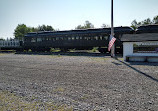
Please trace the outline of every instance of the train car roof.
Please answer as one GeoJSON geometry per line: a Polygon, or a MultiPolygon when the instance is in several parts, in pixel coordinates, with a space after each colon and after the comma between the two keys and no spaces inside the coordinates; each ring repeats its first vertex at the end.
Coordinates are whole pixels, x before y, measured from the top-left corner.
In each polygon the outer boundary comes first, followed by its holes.
{"type": "MultiPolygon", "coordinates": [[[[98,28],[96,29],[80,29],[72,30],[58,31],[48,31],[34,32],[29,33],[26,35],[24,36],[28,36],[43,35],[56,35],[71,34],[84,34],[99,33],[106,33],[110,34],[111,32],[111,28],[98,28]]],[[[114,32],[117,33],[128,33],[134,31],[131,27],[114,27],[114,32]]]]}

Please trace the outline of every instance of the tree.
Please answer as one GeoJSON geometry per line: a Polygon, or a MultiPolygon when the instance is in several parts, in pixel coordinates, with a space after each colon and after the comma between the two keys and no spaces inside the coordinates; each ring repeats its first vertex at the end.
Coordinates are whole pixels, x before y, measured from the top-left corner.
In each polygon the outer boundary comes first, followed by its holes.
{"type": "Polygon", "coordinates": [[[30,27],[32,33],[33,32],[38,32],[38,28],[32,27],[30,27]]]}
{"type": "Polygon", "coordinates": [[[88,21],[85,21],[85,23],[82,27],[82,25],[78,25],[75,29],[85,29],[94,28],[94,25],[88,21]]]}
{"type": "Polygon", "coordinates": [[[140,22],[138,22],[135,20],[132,21],[131,26],[131,28],[132,26],[135,31],[139,26],[145,25],[158,24],[158,15],[154,17],[152,21],[150,18],[148,18],[140,22]]]}
{"type": "Polygon", "coordinates": [[[153,22],[154,24],[158,24],[158,15],[153,18],[153,22]]]}
{"type": "Polygon", "coordinates": [[[84,29],[93,28],[94,28],[94,25],[88,21],[85,21],[84,27],[86,28],[84,29]]]}
{"type": "Polygon", "coordinates": [[[6,39],[0,38],[0,41],[4,41],[6,39]]]}
{"type": "Polygon", "coordinates": [[[152,22],[150,18],[145,19],[144,21],[142,21],[141,25],[148,25],[152,24],[152,22]]]}
{"type": "Polygon", "coordinates": [[[24,24],[18,24],[18,25],[14,31],[14,35],[16,39],[22,40],[25,34],[28,34],[26,33],[31,32],[31,28],[29,28],[24,24]]]}
{"type": "Polygon", "coordinates": [[[85,29],[85,27],[80,25],[79,25],[74,29],[85,29]]]}
{"type": "Polygon", "coordinates": [[[105,28],[109,28],[110,26],[106,24],[102,24],[102,26],[100,27],[105,28]]]}
{"type": "Polygon", "coordinates": [[[136,20],[133,20],[131,24],[131,26],[135,31],[141,24],[141,22],[137,22],[136,20]]]}
{"type": "Polygon", "coordinates": [[[53,27],[48,25],[46,26],[47,25],[38,26],[37,28],[35,27],[28,27],[24,24],[18,24],[18,25],[14,31],[14,35],[16,39],[22,40],[25,34],[29,33],[30,32],[46,31],[54,31],[54,28],[53,27]]]}
{"type": "Polygon", "coordinates": [[[48,25],[47,26],[45,25],[41,25],[43,26],[38,26],[37,30],[38,28],[38,31],[54,31],[53,27],[48,25]]]}

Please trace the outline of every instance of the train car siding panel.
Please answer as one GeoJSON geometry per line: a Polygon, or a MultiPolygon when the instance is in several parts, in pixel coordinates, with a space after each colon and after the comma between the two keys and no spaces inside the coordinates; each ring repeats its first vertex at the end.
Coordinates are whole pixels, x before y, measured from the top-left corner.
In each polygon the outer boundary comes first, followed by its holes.
{"type": "MultiPolygon", "coordinates": [[[[44,50],[43,48],[46,48],[47,50],[51,47],[54,48],[71,49],[75,48],[74,49],[80,48],[85,49],[96,47],[107,47],[109,42],[110,29],[108,28],[102,28],[100,29],[95,29],[77,30],[62,31],[48,32],[44,32],[32,33],[28,33],[24,38],[24,49],[29,49],[29,48],[34,50],[36,49],[41,50],[39,49],[44,50]]],[[[127,27],[117,27],[119,28],[115,28],[115,37],[119,39],[120,36],[125,33],[131,33],[133,30],[131,28],[127,27]]],[[[116,46],[121,45],[120,41],[116,41],[116,46]]]]}

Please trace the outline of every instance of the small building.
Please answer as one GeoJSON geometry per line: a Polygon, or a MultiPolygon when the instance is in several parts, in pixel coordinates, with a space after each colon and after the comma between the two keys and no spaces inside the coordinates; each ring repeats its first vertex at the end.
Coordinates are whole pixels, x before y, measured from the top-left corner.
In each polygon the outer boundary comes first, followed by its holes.
{"type": "Polygon", "coordinates": [[[154,62],[158,62],[158,33],[140,33],[138,34],[124,34],[121,39],[121,40],[123,43],[123,57],[125,61],[141,61],[154,62]]]}

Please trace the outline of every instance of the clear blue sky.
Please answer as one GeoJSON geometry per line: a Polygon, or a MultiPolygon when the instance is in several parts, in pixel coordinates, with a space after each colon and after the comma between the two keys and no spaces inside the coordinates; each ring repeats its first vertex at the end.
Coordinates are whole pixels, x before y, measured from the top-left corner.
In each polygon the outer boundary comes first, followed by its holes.
{"type": "MultiPolygon", "coordinates": [[[[0,0],[0,38],[14,37],[13,32],[17,25],[23,23],[27,25],[27,26],[36,27],[43,24],[53,26],[53,28],[61,30],[69,30],[73,29],[78,25],[83,25],[86,20],[90,21],[93,25],[97,28],[101,27],[103,23],[106,24],[110,25],[111,24],[110,19],[111,21],[111,0],[0,0]]],[[[158,0],[114,0],[114,26],[130,26],[132,21],[135,19],[138,21],[141,21],[147,18],[149,18],[153,19],[154,16],[158,15],[158,0]]]]}

